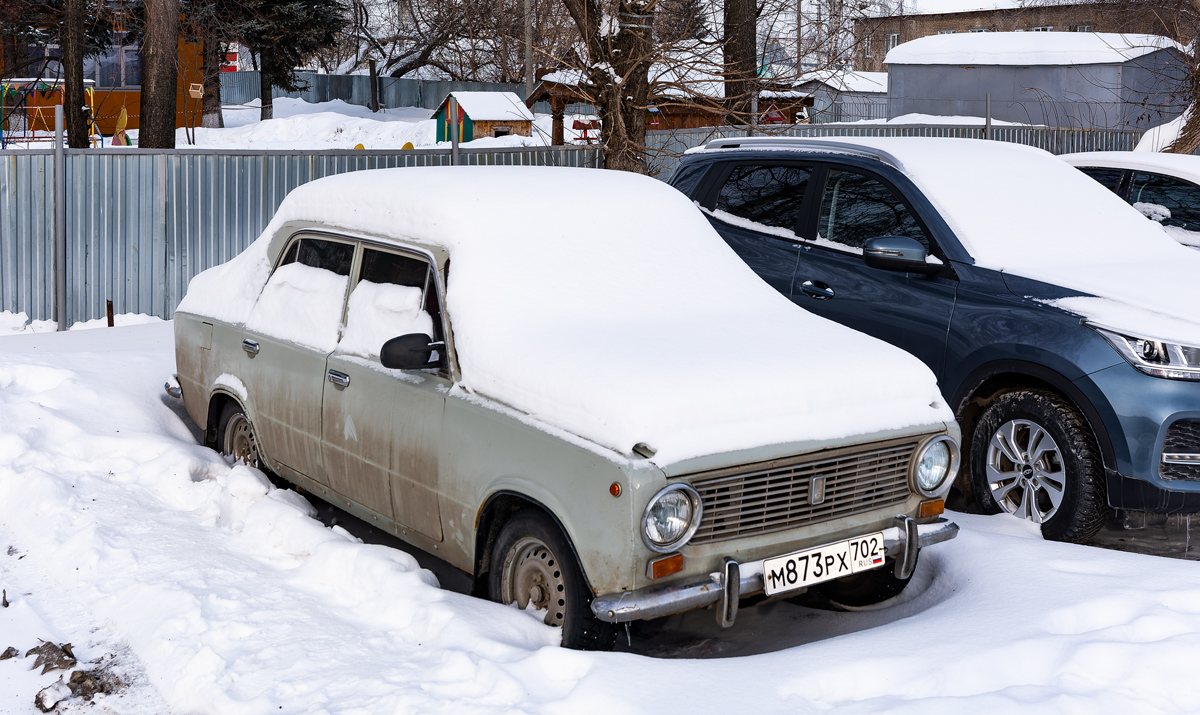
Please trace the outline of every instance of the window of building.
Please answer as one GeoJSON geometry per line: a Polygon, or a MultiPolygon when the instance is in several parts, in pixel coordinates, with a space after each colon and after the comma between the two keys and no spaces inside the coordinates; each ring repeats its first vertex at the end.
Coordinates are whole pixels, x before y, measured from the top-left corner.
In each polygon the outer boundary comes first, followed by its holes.
{"type": "Polygon", "coordinates": [[[873,58],[872,46],[872,42],[873,36],[869,35],[865,35],[863,39],[863,52],[865,58],[873,58]]]}
{"type": "Polygon", "coordinates": [[[886,39],[885,52],[889,52],[899,44],[899,33],[888,33],[886,39]]]}
{"type": "Polygon", "coordinates": [[[985,33],[991,30],[988,28],[972,28],[968,30],[971,33],[985,33]]]}
{"type": "Polygon", "coordinates": [[[1079,32],[1092,32],[1093,30],[1092,25],[1079,25],[1074,28],[1074,31],[1079,32]]]}
{"type": "Polygon", "coordinates": [[[945,29],[943,30],[938,30],[937,34],[942,35],[955,34],[955,30],[951,29],[945,29]]]}
{"type": "Polygon", "coordinates": [[[1032,28],[1032,32],[1048,32],[1053,31],[1053,26],[1040,26],[1032,28]]]}

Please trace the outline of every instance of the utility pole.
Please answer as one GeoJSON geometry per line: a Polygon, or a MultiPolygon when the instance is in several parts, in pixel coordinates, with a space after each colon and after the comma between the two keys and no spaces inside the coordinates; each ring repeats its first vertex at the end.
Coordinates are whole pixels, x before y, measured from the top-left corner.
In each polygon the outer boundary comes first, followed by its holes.
{"type": "Polygon", "coordinates": [[[533,49],[532,51],[533,37],[532,0],[524,0],[525,30],[525,72],[526,100],[532,95],[534,88],[533,49]]]}

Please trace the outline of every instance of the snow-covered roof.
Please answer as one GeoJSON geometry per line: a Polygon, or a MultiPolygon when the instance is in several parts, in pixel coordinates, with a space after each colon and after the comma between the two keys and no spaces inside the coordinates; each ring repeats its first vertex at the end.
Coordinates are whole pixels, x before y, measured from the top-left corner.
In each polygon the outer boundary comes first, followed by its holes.
{"type": "Polygon", "coordinates": [[[886,17],[939,14],[1021,8],[1029,4],[1029,0],[900,0],[895,3],[880,3],[867,13],[873,17],[886,17]]]}
{"type": "Polygon", "coordinates": [[[802,74],[793,82],[797,87],[812,82],[818,82],[841,92],[878,93],[886,94],[887,88],[888,76],[886,72],[864,72],[828,70],[802,74]]]}
{"type": "Polygon", "coordinates": [[[481,121],[515,120],[532,121],[534,116],[517,95],[511,92],[457,91],[448,95],[454,97],[470,119],[481,121]]]}
{"type": "Polygon", "coordinates": [[[887,54],[885,61],[888,65],[903,64],[928,65],[1077,65],[1121,63],[1167,47],[1182,51],[1183,47],[1169,38],[1154,35],[1105,33],[1052,32],[1005,32],[1001,33],[962,33],[928,36],[898,45],[887,54]]]}
{"type": "Polygon", "coordinates": [[[287,221],[313,221],[347,230],[414,240],[443,247],[451,259],[447,300],[463,388],[520,410],[541,422],[627,455],[638,441],[657,449],[656,464],[665,465],[692,457],[801,441],[847,438],[953,420],[930,370],[904,351],[804,311],[767,284],[738,257],[686,196],[661,181],[627,172],[547,167],[472,166],[387,169],[353,172],[310,182],[290,192],[261,238],[231,262],[197,275],[179,309],[237,323],[249,315],[270,273],[271,253],[283,247],[272,239],[287,221]],[[812,345],[838,345],[836,360],[812,345]]]}
{"type": "Polygon", "coordinates": [[[1090,152],[1061,155],[1059,158],[1076,167],[1094,167],[1126,169],[1164,174],[1200,184],[1200,156],[1146,151],[1114,152],[1090,152]]]}
{"type": "Polygon", "coordinates": [[[577,86],[586,82],[586,78],[581,70],[571,69],[560,69],[545,75],[539,80],[542,82],[549,82],[572,86],[577,86]]]}

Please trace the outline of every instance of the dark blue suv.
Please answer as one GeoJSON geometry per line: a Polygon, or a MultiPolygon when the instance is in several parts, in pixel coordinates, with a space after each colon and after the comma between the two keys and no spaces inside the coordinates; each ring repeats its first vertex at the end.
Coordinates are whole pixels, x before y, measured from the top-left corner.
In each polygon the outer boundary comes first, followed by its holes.
{"type": "MultiPolygon", "coordinates": [[[[1163,513],[1200,512],[1200,272],[1200,255],[1179,245],[1105,189],[1047,153],[1016,145],[956,139],[821,140],[761,138],[720,140],[686,154],[670,183],[693,199],[732,248],[762,278],[803,308],[901,347],[922,359],[937,374],[943,393],[962,425],[966,467],[957,487],[988,513],[1004,511],[1039,523],[1046,539],[1084,542],[1100,528],[1110,508],[1163,513]]],[[[812,348],[836,362],[840,346],[814,343],[812,348]]]]}

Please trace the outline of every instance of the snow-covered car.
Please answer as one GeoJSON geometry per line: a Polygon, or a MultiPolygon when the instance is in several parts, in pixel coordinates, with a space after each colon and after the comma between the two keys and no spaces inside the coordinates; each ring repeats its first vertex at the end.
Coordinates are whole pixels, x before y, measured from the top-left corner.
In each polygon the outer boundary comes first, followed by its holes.
{"type": "Polygon", "coordinates": [[[662,182],[621,172],[535,167],[458,167],[364,171],[313,181],[290,193],[260,238],[235,259],[195,276],[175,315],[178,382],[188,412],[211,446],[286,479],[472,574],[478,595],[544,612],[544,622],[562,626],[565,646],[609,646],[617,624],[715,605],[720,622],[731,625],[742,598],[788,596],[814,585],[836,602],[860,606],[895,596],[911,577],[919,549],[953,537],[958,527],[939,516],[959,462],[958,429],[929,369],[899,349],[799,309],[760,280],[717,235],[690,201],[662,182]]]}
{"type": "Polygon", "coordinates": [[[687,152],[671,183],[697,202],[729,244],[772,286],[809,310],[908,350],[932,368],[963,429],[966,467],[960,487],[988,513],[1004,511],[1036,522],[1047,539],[1086,543],[1102,526],[1110,508],[1161,513],[1200,513],[1200,254],[1180,245],[1113,194],[1045,151],[997,141],[921,138],[800,139],[782,138],[722,139],[687,152]]]}
{"type": "Polygon", "coordinates": [[[1135,152],[1092,152],[1069,154],[1060,157],[1117,194],[1148,218],[1161,224],[1170,236],[1181,243],[1200,250],[1200,156],[1139,151],[1135,152]]]}

